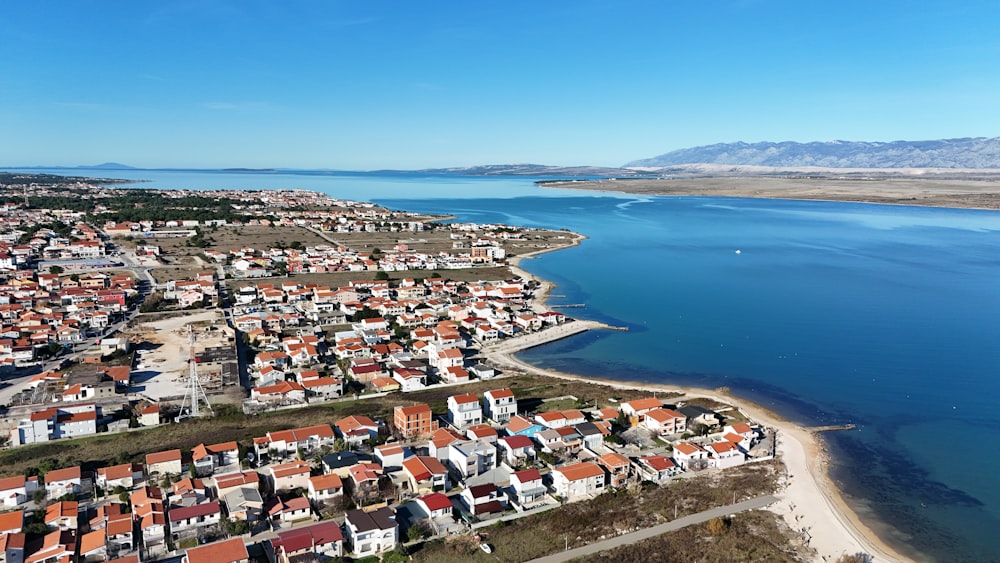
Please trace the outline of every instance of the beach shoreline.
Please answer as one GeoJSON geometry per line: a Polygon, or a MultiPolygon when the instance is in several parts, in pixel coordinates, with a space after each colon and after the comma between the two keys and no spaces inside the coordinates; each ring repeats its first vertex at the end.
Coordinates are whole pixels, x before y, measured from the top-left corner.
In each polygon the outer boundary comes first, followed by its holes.
{"type": "Polygon", "coordinates": [[[580,181],[574,180],[535,182],[541,188],[583,190],[645,196],[681,196],[771,199],[860,203],[987,210],[1000,210],[1000,178],[993,176],[983,179],[921,177],[916,174],[870,178],[820,177],[783,177],[735,174],[726,176],[703,176],[647,179],[609,179],[580,181]]]}
{"type": "MultiPolygon", "coordinates": [[[[638,389],[653,392],[682,393],[686,399],[703,398],[730,405],[744,413],[750,419],[777,431],[777,453],[786,469],[787,477],[783,489],[776,494],[782,501],[767,509],[782,517],[793,531],[801,532],[821,560],[834,561],[841,556],[862,553],[870,554],[875,562],[913,561],[901,554],[873,532],[848,505],[829,476],[827,446],[816,433],[785,418],[764,406],[733,395],[724,389],[713,390],[690,387],[620,381],[582,376],[534,366],[515,357],[518,352],[589,330],[609,327],[595,321],[574,320],[562,325],[548,329],[533,339],[522,337],[483,347],[480,353],[496,367],[565,380],[606,385],[615,389],[638,389]]],[[[587,237],[577,234],[570,245],[513,257],[508,264],[514,274],[540,283],[539,289],[533,297],[532,308],[539,312],[550,311],[546,303],[555,284],[532,275],[520,267],[520,260],[578,245],[587,237]]]]}

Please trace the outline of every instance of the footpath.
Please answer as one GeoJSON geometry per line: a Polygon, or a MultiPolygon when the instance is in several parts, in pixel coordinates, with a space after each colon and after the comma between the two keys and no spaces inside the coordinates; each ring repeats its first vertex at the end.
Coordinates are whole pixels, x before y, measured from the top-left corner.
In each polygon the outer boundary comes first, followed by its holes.
{"type": "Polygon", "coordinates": [[[682,517],[666,523],[573,549],[532,560],[530,563],[559,563],[595,554],[599,552],[634,543],[680,529],[688,526],[705,522],[712,519],[744,511],[763,508],[778,501],[777,497],[770,495],[764,495],[734,504],[718,507],[682,517]]]}

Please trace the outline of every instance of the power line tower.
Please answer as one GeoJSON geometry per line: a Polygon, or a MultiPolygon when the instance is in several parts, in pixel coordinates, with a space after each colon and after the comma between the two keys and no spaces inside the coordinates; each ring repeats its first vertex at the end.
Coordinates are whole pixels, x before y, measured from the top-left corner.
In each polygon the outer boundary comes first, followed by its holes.
{"type": "Polygon", "coordinates": [[[200,416],[200,400],[204,402],[210,414],[214,416],[214,412],[205,392],[200,383],[197,372],[197,359],[194,351],[195,335],[193,327],[189,325],[189,382],[188,389],[182,402],[180,412],[177,418],[178,421],[188,418],[195,418],[200,416]],[[185,406],[190,400],[190,407],[189,412],[185,415],[185,406]]]}

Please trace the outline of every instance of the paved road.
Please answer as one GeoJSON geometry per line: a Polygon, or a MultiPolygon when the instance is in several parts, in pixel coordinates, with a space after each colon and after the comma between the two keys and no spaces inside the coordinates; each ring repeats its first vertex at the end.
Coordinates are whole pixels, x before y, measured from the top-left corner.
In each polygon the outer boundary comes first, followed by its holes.
{"type": "Polygon", "coordinates": [[[705,522],[711,519],[743,511],[762,508],[778,501],[776,497],[769,495],[765,495],[730,505],[715,508],[679,518],[669,522],[599,542],[533,560],[531,563],[558,563],[595,554],[602,551],[637,542],[647,539],[691,525],[705,522]]]}

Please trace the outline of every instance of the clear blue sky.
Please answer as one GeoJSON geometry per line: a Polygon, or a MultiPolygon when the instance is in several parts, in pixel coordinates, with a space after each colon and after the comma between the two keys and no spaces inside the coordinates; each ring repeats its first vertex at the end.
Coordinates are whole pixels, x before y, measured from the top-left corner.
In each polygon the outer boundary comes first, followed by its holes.
{"type": "Polygon", "coordinates": [[[281,167],[353,169],[416,168],[516,162],[615,165],[685,147],[729,141],[912,140],[973,136],[1000,136],[1000,1],[863,1],[813,2],[798,0],[513,1],[333,1],[257,0],[119,1],[66,0],[59,2],[0,2],[0,166],[73,165],[115,161],[142,167],[281,167]]]}

